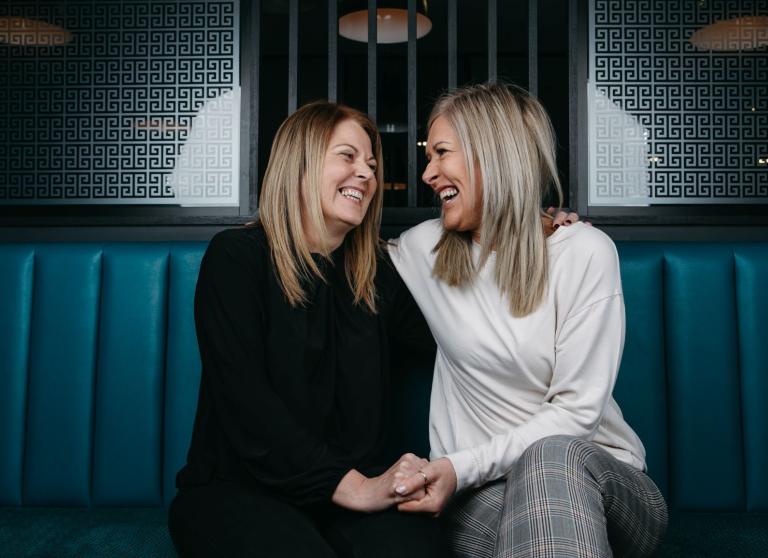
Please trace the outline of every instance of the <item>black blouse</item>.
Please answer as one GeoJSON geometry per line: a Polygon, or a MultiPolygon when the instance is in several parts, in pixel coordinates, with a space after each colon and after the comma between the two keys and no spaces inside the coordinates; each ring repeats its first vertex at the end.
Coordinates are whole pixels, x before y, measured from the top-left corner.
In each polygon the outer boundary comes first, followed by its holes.
{"type": "Polygon", "coordinates": [[[214,477],[255,484],[294,504],[302,506],[329,500],[342,477],[353,468],[370,475],[381,469],[388,421],[390,335],[422,344],[432,341],[415,303],[386,255],[379,257],[376,281],[378,313],[373,314],[363,305],[355,305],[344,272],[344,247],[335,250],[330,262],[320,257],[315,258],[327,280],[314,279],[305,285],[309,303],[295,309],[288,304],[277,281],[263,228],[259,226],[224,231],[213,238],[202,260],[195,296],[195,319],[202,364],[202,374],[197,411],[187,465],[178,473],[178,487],[206,484],[214,477]]]}

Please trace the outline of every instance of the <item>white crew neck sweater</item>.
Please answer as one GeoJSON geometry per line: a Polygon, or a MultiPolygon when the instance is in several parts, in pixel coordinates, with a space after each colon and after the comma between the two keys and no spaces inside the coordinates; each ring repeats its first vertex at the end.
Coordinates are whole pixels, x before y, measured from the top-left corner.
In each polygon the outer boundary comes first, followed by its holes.
{"type": "MultiPolygon", "coordinates": [[[[481,485],[508,475],[525,449],[538,439],[557,434],[571,435],[596,442],[616,458],[644,471],[645,448],[624,419],[612,395],[623,348],[624,334],[624,310],[618,259],[614,245],[605,233],[581,223],[559,228],[548,240],[549,282],[544,302],[530,315],[517,319],[510,314],[508,301],[500,292],[493,279],[494,254],[488,259],[471,286],[451,287],[431,276],[435,260],[433,249],[443,232],[440,220],[429,220],[407,231],[389,245],[391,258],[426,318],[437,343],[430,411],[431,458],[449,457],[458,476],[458,490],[481,485]]],[[[473,244],[473,260],[477,263],[481,246],[473,244]]]]}

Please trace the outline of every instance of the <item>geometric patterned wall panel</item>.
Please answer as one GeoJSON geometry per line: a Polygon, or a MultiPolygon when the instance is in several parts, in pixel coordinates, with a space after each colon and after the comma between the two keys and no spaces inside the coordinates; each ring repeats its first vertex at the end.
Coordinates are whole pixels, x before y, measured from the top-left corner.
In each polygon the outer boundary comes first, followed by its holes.
{"type": "Polygon", "coordinates": [[[239,205],[240,102],[239,73],[239,0],[1,0],[0,5],[0,204],[126,204],[239,205]]]}
{"type": "Polygon", "coordinates": [[[590,77],[588,87],[589,121],[589,205],[724,204],[768,203],[768,17],[750,31],[748,46],[731,30],[720,43],[705,49],[690,42],[694,33],[718,21],[768,16],[768,0],[591,0],[590,5],[590,77]]]}

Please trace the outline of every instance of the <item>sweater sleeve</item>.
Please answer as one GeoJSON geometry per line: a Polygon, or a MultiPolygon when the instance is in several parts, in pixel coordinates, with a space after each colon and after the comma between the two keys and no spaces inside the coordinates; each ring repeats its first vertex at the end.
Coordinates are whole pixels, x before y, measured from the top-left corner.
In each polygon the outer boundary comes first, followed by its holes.
{"type": "Polygon", "coordinates": [[[263,293],[266,274],[262,270],[270,262],[253,248],[254,239],[242,236],[220,234],[213,239],[202,261],[195,297],[195,321],[203,368],[203,382],[211,401],[212,411],[225,436],[251,475],[261,483],[278,490],[299,506],[330,499],[338,483],[351,467],[323,441],[310,433],[298,423],[272,388],[266,373],[266,366],[280,366],[279,362],[267,363],[265,354],[266,322],[263,293]]]}
{"type": "Polygon", "coordinates": [[[579,255],[580,271],[571,276],[569,288],[576,292],[571,300],[563,301],[563,310],[569,308],[556,333],[555,363],[547,393],[538,411],[526,422],[505,432],[494,436],[486,443],[447,455],[457,472],[458,490],[474,486],[479,486],[502,477],[509,473],[526,448],[538,440],[553,435],[568,435],[586,439],[593,437],[611,397],[622,355],[625,327],[624,308],[621,290],[617,256],[611,242],[595,253],[579,255]]]}

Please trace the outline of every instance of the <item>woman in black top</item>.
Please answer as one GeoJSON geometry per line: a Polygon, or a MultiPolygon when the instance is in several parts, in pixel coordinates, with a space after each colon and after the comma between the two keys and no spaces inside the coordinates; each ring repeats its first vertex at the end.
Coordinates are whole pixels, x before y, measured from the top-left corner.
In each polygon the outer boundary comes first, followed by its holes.
{"type": "Polygon", "coordinates": [[[393,491],[396,476],[412,474],[427,462],[407,453],[388,469],[383,462],[389,387],[389,335],[412,336],[413,301],[387,257],[376,247],[382,204],[381,142],[373,122],[356,110],[322,101],[304,106],[285,121],[276,136],[262,188],[259,224],[215,235],[202,261],[195,298],[195,319],[203,370],[196,418],[187,463],[177,477],[179,491],[169,510],[169,528],[181,556],[442,556],[436,522],[428,517],[399,514],[390,507],[404,500],[393,491]]]}

